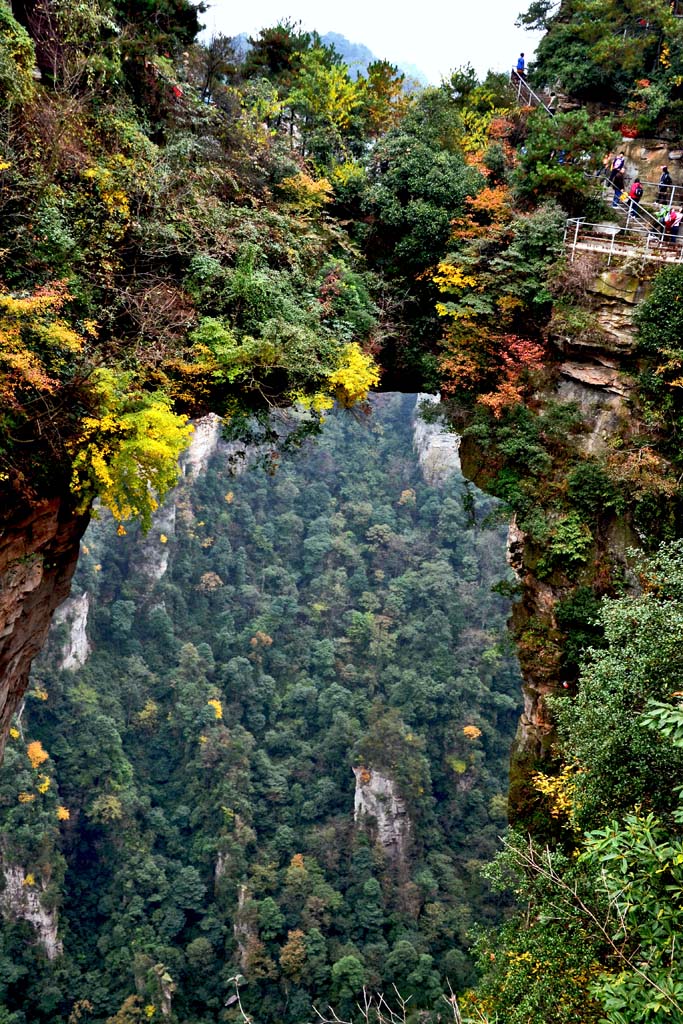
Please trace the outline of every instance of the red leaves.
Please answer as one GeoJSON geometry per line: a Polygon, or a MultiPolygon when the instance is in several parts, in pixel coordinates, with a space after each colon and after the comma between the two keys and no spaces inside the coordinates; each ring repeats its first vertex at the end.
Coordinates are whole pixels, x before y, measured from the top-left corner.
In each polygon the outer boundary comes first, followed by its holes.
{"type": "Polygon", "coordinates": [[[513,334],[489,335],[474,327],[472,333],[459,338],[452,350],[441,362],[441,369],[444,376],[442,388],[445,393],[452,393],[458,390],[472,390],[487,386],[491,389],[478,395],[477,401],[491,410],[496,418],[500,418],[504,410],[523,401],[525,392],[534,385],[537,377],[544,367],[544,349],[541,344],[521,338],[513,334]]]}

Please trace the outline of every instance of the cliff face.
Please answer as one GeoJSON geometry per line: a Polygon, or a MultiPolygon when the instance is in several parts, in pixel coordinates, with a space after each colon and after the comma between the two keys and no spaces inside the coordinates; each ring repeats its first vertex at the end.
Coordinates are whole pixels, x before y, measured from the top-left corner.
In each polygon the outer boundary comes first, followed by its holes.
{"type": "Polygon", "coordinates": [[[362,826],[370,824],[378,843],[390,860],[400,866],[405,865],[408,846],[412,830],[412,824],[404,802],[400,796],[394,781],[376,770],[360,767],[353,769],[356,780],[354,804],[354,819],[357,825],[362,826]]]}
{"type": "Polygon", "coordinates": [[[47,909],[40,900],[44,889],[25,873],[24,869],[18,865],[3,865],[4,889],[0,897],[0,910],[4,916],[10,919],[26,920],[35,931],[37,941],[42,947],[48,960],[54,960],[63,953],[62,943],[58,936],[58,918],[57,909],[47,909]]]}
{"type": "Polygon", "coordinates": [[[67,636],[61,650],[58,664],[61,669],[74,670],[82,667],[86,662],[91,650],[87,629],[90,610],[90,596],[87,591],[78,596],[71,596],[57,609],[54,615],[54,625],[65,625],[67,629],[67,636]]]}
{"type": "MultiPolygon", "coordinates": [[[[588,304],[600,328],[592,337],[552,337],[558,354],[554,390],[535,396],[536,401],[570,404],[579,412],[583,429],[575,441],[577,456],[613,456],[613,442],[636,433],[641,425],[632,401],[635,334],[631,317],[637,303],[646,296],[649,283],[628,270],[606,269],[596,273],[589,286],[588,304]]],[[[541,572],[539,564],[544,553],[513,519],[509,529],[507,559],[517,578],[521,595],[513,607],[510,625],[516,642],[523,679],[523,708],[511,756],[509,811],[511,820],[527,820],[538,798],[529,782],[529,774],[551,755],[556,730],[545,698],[558,690],[573,689],[576,681],[562,673],[563,634],[557,622],[558,604],[574,592],[578,580],[566,578],[561,572],[541,572]]],[[[638,547],[639,539],[626,518],[607,514],[593,533],[589,558],[578,582],[591,587],[602,566],[621,567],[625,581],[630,578],[627,550],[638,547]]],[[[464,476],[487,489],[488,453],[466,436],[460,446],[464,476]]],[[[542,509],[551,523],[556,512],[551,506],[542,509]]]]}
{"type": "Polygon", "coordinates": [[[32,661],[44,643],[55,609],[67,597],[78,557],[80,539],[87,525],[88,516],[75,515],[68,502],[56,498],[22,507],[12,519],[7,513],[0,527],[0,756],[4,748],[11,718],[25,691],[32,661]]]}
{"type": "Polygon", "coordinates": [[[437,415],[440,402],[440,395],[420,394],[417,399],[414,417],[413,441],[424,480],[431,486],[440,486],[454,473],[460,471],[460,437],[448,429],[440,416],[432,422],[430,415],[437,415]]]}

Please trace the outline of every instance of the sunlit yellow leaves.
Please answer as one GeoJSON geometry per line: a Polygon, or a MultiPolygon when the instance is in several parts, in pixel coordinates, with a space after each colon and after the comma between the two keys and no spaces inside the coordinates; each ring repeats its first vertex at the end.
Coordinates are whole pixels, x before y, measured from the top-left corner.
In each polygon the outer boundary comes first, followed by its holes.
{"type": "Polygon", "coordinates": [[[210,698],[207,703],[214,711],[215,716],[216,720],[222,720],[223,716],[223,710],[221,701],[217,698],[210,698]]]}
{"type": "Polygon", "coordinates": [[[332,186],[326,178],[315,179],[305,172],[301,172],[296,175],[285,178],[281,183],[280,187],[288,201],[296,208],[302,212],[307,213],[317,212],[332,199],[332,186]]]}
{"type": "Polygon", "coordinates": [[[20,737],[20,733],[18,729],[14,727],[10,727],[9,734],[12,739],[17,739],[20,737]]]}
{"type": "Polygon", "coordinates": [[[36,800],[36,795],[25,791],[21,791],[18,795],[18,799],[19,803],[23,804],[27,804],[32,802],[36,800]]]}
{"type": "Polygon", "coordinates": [[[379,370],[372,357],[363,352],[358,343],[350,343],[345,348],[339,367],[328,379],[331,392],[341,406],[348,408],[366,398],[370,389],[378,384],[380,377],[379,370]]]}
{"type": "Polygon", "coordinates": [[[334,400],[331,396],[321,392],[318,392],[310,396],[299,394],[293,396],[293,401],[305,409],[309,409],[315,412],[323,413],[334,407],[334,400]]]}
{"type": "Polygon", "coordinates": [[[44,749],[40,741],[36,740],[28,744],[27,751],[27,755],[33,768],[37,768],[48,759],[49,755],[44,749]]]}
{"type": "Polygon", "coordinates": [[[564,765],[559,775],[550,776],[540,772],[532,772],[530,778],[533,787],[547,799],[550,815],[557,820],[572,826],[572,815],[576,785],[577,768],[575,764],[564,765]]]}
{"type": "Polygon", "coordinates": [[[402,491],[399,499],[398,504],[402,506],[414,506],[416,502],[416,494],[415,490],[411,488],[407,488],[402,491]]]}
{"type": "Polygon", "coordinates": [[[473,288],[477,287],[477,281],[475,277],[464,272],[463,268],[448,262],[441,262],[432,276],[432,279],[442,293],[448,293],[466,288],[473,288]]]}
{"type": "Polygon", "coordinates": [[[99,198],[106,210],[109,217],[114,218],[126,224],[130,217],[130,203],[127,194],[118,186],[115,175],[110,168],[95,166],[86,169],[81,173],[84,179],[92,181],[96,188],[99,198]]]}
{"type": "Polygon", "coordinates": [[[58,390],[60,373],[67,365],[67,361],[82,350],[84,340],[60,315],[65,302],[71,298],[62,281],[36,290],[31,296],[18,297],[0,293],[0,400],[18,410],[37,393],[45,395],[53,394],[58,390]]]}
{"type": "Polygon", "coordinates": [[[56,816],[59,821],[68,821],[70,818],[70,811],[66,807],[62,805],[58,805],[56,811],[56,816]]]}
{"type": "Polygon", "coordinates": [[[464,726],[462,731],[465,736],[469,739],[474,740],[479,738],[482,734],[480,729],[472,724],[467,724],[469,725],[464,726]]]}
{"type": "Polygon", "coordinates": [[[186,417],[175,414],[171,409],[169,398],[159,393],[150,394],[126,391],[126,379],[117,379],[111,371],[100,370],[94,380],[101,407],[100,415],[85,417],[82,424],[82,436],[74,446],[72,489],[83,497],[83,508],[96,494],[117,520],[140,519],[145,530],[151,525],[151,515],[158,506],[159,500],[176,482],[178,475],[178,457],[187,444],[193,429],[186,417]]]}
{"type": "Polygon", "coordinates": [[[46,775],[41,773],[38,777],[39,780],[36,787],[39,793],[43,794],[47,792],[50,787],[51,782],[50,777],[46,775]]]}

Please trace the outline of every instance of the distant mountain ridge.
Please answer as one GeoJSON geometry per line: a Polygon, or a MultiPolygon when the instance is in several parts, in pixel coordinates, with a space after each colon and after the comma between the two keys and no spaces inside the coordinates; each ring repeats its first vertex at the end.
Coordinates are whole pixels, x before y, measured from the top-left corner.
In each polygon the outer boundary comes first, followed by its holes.
{"type": "MultiPolygon", "coordinates": [[[[359,73],[365,75],[368,67],[373,61],[386,58],[379,58],[364,44],[350,42],[344,35],[332,31],[321,36],[323,43],[334,46],[335,50],[342,56],[347,64],[352,70],[357,69],[359,73]]],[[[401,72],[405,74],[406,78],[415,80],[424,87],[428,84],[428,77],[414,64],[397,64],[401,72]]]]}
{"type": "MultiPolygon", "coordinates": [[[[340,54],[351,71],[356,71],[358,75],[366,76],[369,65],[379,59],[388,59],[384,57],[378,58],[365,44],[352,42],[343,35],[335,32],[329,32],[320,36],[323,43],[334,48],[340,54]]],[[[405,75],[406,79],[417,83],[421,86],[429,85],[429,80],[423,71],[415,65],[410,63],[397,63],[399,70],[405,75]]],[[[250,48],[248,33],[240,33],[234,40],[238,50],[245,54],[250,48]]]]}

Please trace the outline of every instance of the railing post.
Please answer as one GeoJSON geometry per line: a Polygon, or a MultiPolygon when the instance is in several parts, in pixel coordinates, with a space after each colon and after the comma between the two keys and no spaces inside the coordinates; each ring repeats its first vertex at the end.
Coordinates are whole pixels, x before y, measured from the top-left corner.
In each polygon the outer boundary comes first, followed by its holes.
{"type": "Polygon", "coordinates": [[[607,265],[609,266],[611,264],[611,260],[614,250],[614,242],[617,232],[613,232],[612,235],[610,249],[608,257],[607,265]]]}
{"type": "Polygon", "coordinates": [[[573,263],[575,255],[576,247],[578,241],[578,237],[580,226],[580,219],[576,217],[576,224],[573,243],[572,252],[571,262],[573,263]]]}

